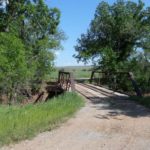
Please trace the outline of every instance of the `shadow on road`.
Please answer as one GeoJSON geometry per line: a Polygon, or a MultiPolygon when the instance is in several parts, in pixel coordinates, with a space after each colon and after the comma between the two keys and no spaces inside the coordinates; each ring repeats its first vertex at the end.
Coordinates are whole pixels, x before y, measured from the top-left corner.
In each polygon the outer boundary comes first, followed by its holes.
{"type": "Polygon", "coordinates": [[[123,97],[117,98],[115,96],[113,97],[91,97],[87,98],[95,105],[91,107],[94,107],[99,110],[108,110],[108,114],[107,115],[103,115],[99,114],[96,116],[94,117],[101,119],[109,119],[109,117],[121,115],[125,115],[131,117],[137,118],[138,117],[150,117],[150,111],[149,109],[144,107],[144,106],[139,105],[132,101],[128,100],[123,97]]]}

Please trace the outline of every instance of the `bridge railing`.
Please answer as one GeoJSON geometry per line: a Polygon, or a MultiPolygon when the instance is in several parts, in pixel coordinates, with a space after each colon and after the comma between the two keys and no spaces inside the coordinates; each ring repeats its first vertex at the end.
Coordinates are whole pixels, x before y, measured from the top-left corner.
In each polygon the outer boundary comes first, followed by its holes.
{"type": "Polygon", "coordinates": [[[138,86],[138,85],[132,72],[114,72],[112,73],[108,72],[96,71],[92,71],[90,81],[90,83],[93,83],[100,86],[100,85],[102,86],[103,85],[107,86],[111,89],[116,90],[121,90],[126,91],[126,92],[131,94],[133,91],[137,94],[136,95],[141,97],[142,95],[142,93],[139,87],[138,86]]]}

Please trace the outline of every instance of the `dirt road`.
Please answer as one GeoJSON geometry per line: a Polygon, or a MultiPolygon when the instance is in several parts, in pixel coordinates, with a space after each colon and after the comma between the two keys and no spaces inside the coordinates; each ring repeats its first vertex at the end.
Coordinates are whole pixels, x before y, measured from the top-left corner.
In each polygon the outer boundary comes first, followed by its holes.
{"type": "Polygon", "coordinates": [[[38,135],[38,136],[31,140],[27,140],[15,145],[11,145],[7,147],[3,147],[2,150],[150,150],[150,111],[147,109],[132,102],[126,100],[120,99],[110,99],[108,96],[104,95],[97,91],[93,91],[92,89],[88,89],[80,85],[76,85],[76,87],[80,92],[84,94],[89,98],[86,102],[86,106],[77,113],[74,118],[70,119],[67,123],[65,123],[60,127],[50,132],[46,132],[38,135]]]}

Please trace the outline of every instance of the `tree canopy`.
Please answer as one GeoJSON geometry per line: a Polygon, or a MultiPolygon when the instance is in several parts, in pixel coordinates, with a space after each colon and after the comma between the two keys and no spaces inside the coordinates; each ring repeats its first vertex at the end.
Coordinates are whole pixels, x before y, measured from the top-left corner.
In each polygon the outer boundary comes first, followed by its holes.
{"type": "MultiPolygon", "coordinates": [[[[81,35],[81,37],[77,40],[78,44],[74,47],[77,53],[75,57],[78,61],[82,61],[86,62],[91,59],[98,65],[102,67],[103,69],[113,65],[114,66],[131,58],[135,52],[139,51],[143,51],[143,53],[148,54],[150,53],[150,46],[149,42],[150,38],[150,7],[145,7],[143,2],[141,0],[137,3],[130,1],[121,0],[117,0],[113,5],[110,5],[106,2],[101,2],[96,9],[94,18],[91,22],[90,27],[86,33],[81,35]]],[[[150,59],[147,54],[147,59],[150,59]]]]}
{"type": "Polygon", "coordinates": [[[38,84],[45,80],[46,76],[50,74],[53,68],[53,61],[55,57],[54,50],[61,48],[61,41],[65,39],[64,33],[59,29],[60,17],[61,14],[58,8],[50,8],[45,4],[44,0],[1,0],[0,3],[0,56],[1,60],[0,67],[0,89],[1,95],[6,94],[9,100],[11,101],[14,99],[22,99],[21,91],[27,90],[29,92],[35,88],[39,87],[38,84]]]}

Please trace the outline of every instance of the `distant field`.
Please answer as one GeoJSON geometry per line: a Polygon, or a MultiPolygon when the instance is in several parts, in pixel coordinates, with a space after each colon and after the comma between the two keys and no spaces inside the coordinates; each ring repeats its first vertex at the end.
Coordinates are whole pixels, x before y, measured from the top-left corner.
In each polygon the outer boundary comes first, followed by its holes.
{"type": "Polygon", "coordinates": [[[52,74],[50,76],[51,79],[55,79],[59,76],[58,75],[59,70],[70,71],[68,72],[73,72],[74,77],[75,79],[80,78],[90,78],[91,74],[91,72],[92,66],[68,66],[66,67],[57,67],[53,73],[52,71],[52,74]]]}

